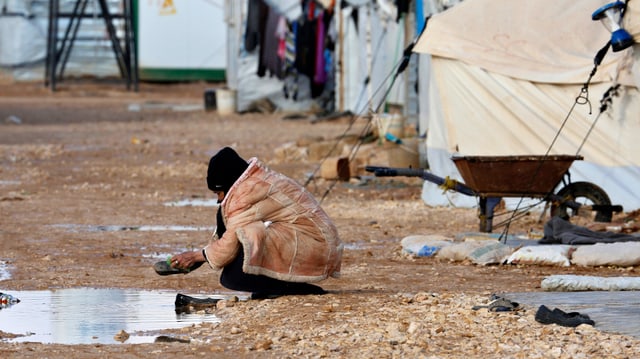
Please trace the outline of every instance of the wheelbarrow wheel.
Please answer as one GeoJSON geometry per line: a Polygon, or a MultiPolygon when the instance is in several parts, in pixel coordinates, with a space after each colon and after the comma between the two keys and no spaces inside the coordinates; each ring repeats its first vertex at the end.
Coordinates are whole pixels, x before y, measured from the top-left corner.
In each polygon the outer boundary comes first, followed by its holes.
{"type": "MultiPolygon", "coordinates": [[[[611,206],[610,198],[602,188],[594,184],[587,182],[573,182],[561,189],[556,195],[563,199],[558,203],[553,203],[551,207],[551,216],[556,216],[569,221],[571,216],[577,215],[577,210],[569,207],[565,201],[571,201],[576,202],[582,205],[594,205],[611,206]]],[[[610,222],[612,218],[612,213],[605,211],[595,211],[594,221],[599,222],[610,222]]]]}

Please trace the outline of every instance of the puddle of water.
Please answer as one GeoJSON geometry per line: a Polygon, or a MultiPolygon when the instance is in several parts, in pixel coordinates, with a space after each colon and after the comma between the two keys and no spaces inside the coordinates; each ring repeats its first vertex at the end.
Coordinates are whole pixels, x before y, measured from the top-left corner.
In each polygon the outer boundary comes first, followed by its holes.
{"type": "Polygon", "coordinates": [[[395,245],[400,244],[400,239],[389,238],[387,239],[382,239],[371,241],[362,241],[347,243],[343,244],[345,250],[361,250],[387,248],[391,245],[395,245]]]}
{"type": "Polygon", "coordinates": [[[74,232],[101,232],[124,231],[212,231],[217,228],[214,226],[193,226],[171,225],[143,225],[137,226],[115,225],[89,225],[67,224],[56,224],[52,227],[62,228],[74,232]]]}
{"type": "Polygon", "coordinates": [[[22,182],[15,180],[0,180],[0,185],[14,185],[19,184],[22,182]]]}
{"type": "Polygon", "coordinates": [[[219,205],[216,199],[185,199],[180,201],[168,202],[164,203],[165,206],[178,207],[191,206],[214,207],[218,207],[219,205]]]}
{"type": "Polygon", "coordinates": [[[375,246],[369,243],[357,242],[353,243],[347,243],[343,245],[344,250],[355,250],[353,251],[360,250],[373,249],[375,246]]]}
{"type": "Polygon", "coordinates": [[[4,261],[0,261],[0,281],[6,280],[11,278],[9,265],[4,261]]]}
{"type": "Polygon", "coordinates": [[[170,110],[176,112],[183,112],[200,111],[204,109],[203,104],[174,104],[170,103],[150,102],[140,104],[136,103],[129,104],[127,108],[129,112],[139,112],[145,110],[170,110]]]}
{"type": "Polygon", "coordinates": [[[167,291],[144,291],[121,289],[107,289],[77,288],[47,291],[14,291],[0,290],[20,300],[17,304],[0,310],[0,331],[24,336],[3,340],[10,342],[32,342],[66,344],[117,344],[122,343],[114,338],[122,329],[131,335],[124,344],[143,343],[151,343],[155,341],[154,331],[186,327],[196,323],[221,321],[215,314],[176,314],[174,304],[176,293],[167,291]]]}

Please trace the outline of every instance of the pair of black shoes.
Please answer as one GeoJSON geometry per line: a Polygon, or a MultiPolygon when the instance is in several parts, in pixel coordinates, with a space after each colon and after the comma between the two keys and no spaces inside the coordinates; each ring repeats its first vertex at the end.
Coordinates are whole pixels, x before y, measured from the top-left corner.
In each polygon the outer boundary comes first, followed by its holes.
{"type": "Polygon", "coordinates": [[[535,315],[535,320],[540,323],[545,324],[556,324],[567,327],[576,327],[582,324],[586,324],[594,326],[595,322],[587,315],[576,312],[571,312],[567,313],[557,308],[551,310],[544,305],[541,305],[535,315]]]}

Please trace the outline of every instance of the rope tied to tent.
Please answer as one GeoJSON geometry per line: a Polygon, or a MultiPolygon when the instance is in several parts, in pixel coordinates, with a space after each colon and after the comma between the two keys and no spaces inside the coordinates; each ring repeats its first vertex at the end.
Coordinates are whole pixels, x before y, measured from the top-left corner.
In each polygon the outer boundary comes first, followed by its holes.
{"type": "MultiPolygon", "coordinates": [[[[575,104],[579,104],[582,105],[586,104],[589,105],[589,114],[592,114],[592,108],[590,100],[589,101],[588,83],[585,83],[583,87],[578,95],[575,100],[575,104]]],[[[573,109],[572,107],[572,110],[568,113],[571,113],[573,109]]]]}
{"type": "Polygon", "coordinates": [[[589,115],[593,114],[592,113],[592,108],[591,103],[589,99],[589,91],[588,91],[591,81],[595,75],[599,66],[604,58],[610,47],[610,41],[605,46],[599,50],[594,58],[594,66],[589,75],[588,79],[584,84],[575,100],[574,106],[570,110],[566,118],[571,114],[576,104],[582,105],[587,104],[589,105],[589,115]]]}
{"type": "Polygon", "coordinates": [[[613,101],[613,97],[619,95],[618,91],[620,87],[620,84],[614,84],[604,93],[602,99],[601,97],[600,104],[599,113],[594,120],[591,125],[588,131],[577,150],[576,155],[580,153],[583,147],[599,119],[602,114],[607,111],[607,110],[613,101]]]}

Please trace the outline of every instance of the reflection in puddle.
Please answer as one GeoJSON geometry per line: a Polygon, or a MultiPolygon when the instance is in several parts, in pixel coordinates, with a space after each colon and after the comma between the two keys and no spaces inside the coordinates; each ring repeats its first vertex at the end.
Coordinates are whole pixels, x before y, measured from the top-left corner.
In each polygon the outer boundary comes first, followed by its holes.
{"type": "Polygon", "coordinates": [[[344,244],[344,249],[347,250],[361,250],[366,249],[366,245],[363,243],[359,242],[357,243],[348,243],[344,244]]]}
{"type": "Polygon", "coordinates": [[[0,290],[19,298],[21,302],[0,311],[0,332],[22,335],[5,341],[16,342],[31,342],[69,344],[87,344],[91,343],[114,344],[121,343],[113,337],[123,330],[131,335],[123,343],[150,343],[158,339],[153,334],[159,330],[181,328],[197,323],[221,321],[213,314],[177,314],[175,308],[176,292],[144,291],[117,289],[104,289],[78,288],[47,291],[14,291],[0,290]]]}
{"type": "Polygon", "coordinates": [[[171,225],[141,225],[137,226],[115,225],[89,225],[67,224],[57,224],[51,226],[66,229],[73,232],[95,232],[130,231],[211,231],[217,228],[214,226],[193,226],[171,225]]]}
{"type": "Polygon", "coordinates": [[[4,309],[9,307],[20,302],[19,298],[17,298],[11,295],[12,294],[4,293],[0,292],[0,309],[4,309]]]}
{"type": "Polygon", "coordinates": [[[0,180],[0,185],[14,185],[19,184],[22,182],[15,180],[0,180]]]}
{"type": "Polygon", "coordinates": [[[378,249],[383,248],[387,248],[391,245],[399,244],[400,240],[391,238],[389,239],[384,239],[369,241],[361,241],[346,243],[343,244],[345,250],[355,250],[353,251],[361,250],[378,249]]]}
{"type": "Polygon", "coordinates": [[[11,278],[9,277],[11,277],[8,264],[4,261],[1,261],[0,259],[0,281],[6,280],[11,278]]]}
{"type": "Polygon", "coordinates": [[[199,111],[203,110],[203,104],[180,104],[172,103],[150,102],[146,102],[141,104],[137,103],[133,103],[128,105],[127,109],[131,112],[139,112],[145,110],[170,110],[176,112],[184,112],[199,111]]]}

